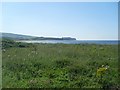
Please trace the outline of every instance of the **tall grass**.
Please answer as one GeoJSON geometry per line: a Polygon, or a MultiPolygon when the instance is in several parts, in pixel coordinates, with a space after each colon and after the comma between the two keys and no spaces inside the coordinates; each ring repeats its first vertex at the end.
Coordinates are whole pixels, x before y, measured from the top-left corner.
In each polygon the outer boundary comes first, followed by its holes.
{"type": "Polygon", "coordinates": [[[31,45],[30,47],[14,47],[6,49],[7,50],[3,52],[2,60],[3,60],[2,68],[3,72],[3,88],[8,88],[12,87],[17,88],[28,88],[32,87],[41,88],[66,88],[64,87],[70,88],[68,87],[77,88],[109,88],[113,87],[113,88],[118,86],[118,58],[118,54],[117,49],[118,51],[117,45],[98,45],[90,44],[92,45],[86,44],[71,45],[63,44],[35,44],[34,47],[31,45]],[[109,68],[103,76],[102,80],[98,77],[96,77],[96,73],[98,68],[102,66],[103,65],[107,65],[110,67],[109,68]],[[35,49],[33,48],[35,47],[37,48],[35,49]]]}

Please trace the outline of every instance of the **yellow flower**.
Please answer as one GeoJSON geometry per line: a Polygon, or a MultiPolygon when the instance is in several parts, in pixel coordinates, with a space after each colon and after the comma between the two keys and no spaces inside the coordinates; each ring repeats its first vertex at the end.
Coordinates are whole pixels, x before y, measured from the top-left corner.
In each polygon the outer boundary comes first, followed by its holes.
{"type": "Polygon", "coordinates": [[[104,67],[102,64],[102,67],[97,69],[97,77],[98,77],[104,74],[108,68],[108,66],[104,67]]]}

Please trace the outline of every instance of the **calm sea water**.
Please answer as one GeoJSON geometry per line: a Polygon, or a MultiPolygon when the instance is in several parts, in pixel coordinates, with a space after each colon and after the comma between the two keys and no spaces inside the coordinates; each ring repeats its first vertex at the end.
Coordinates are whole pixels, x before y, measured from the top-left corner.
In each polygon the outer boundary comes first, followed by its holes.
{"type": "MultiPolygon", "coordinates": [[[[29,41],[25,40],[27,41],[18,41],[20,42],[33,43],[49,43],[54,44],[58,43],[69,44],[118,44],[118,41],[116,40],[35,40],[29,41]]],[[[120,43],[120,42],[119,41],[119,43],[120,43]]]]}

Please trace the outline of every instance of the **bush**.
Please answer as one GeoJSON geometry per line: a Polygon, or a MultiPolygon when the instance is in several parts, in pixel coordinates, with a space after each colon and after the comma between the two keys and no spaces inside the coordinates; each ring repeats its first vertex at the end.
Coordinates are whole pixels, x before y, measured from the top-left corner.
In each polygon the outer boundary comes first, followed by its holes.
{"type": "Polygon", "coordinates": [[[13,47],[17,47],[22,48],[28,47],[32,44],[29,44],[21,42],[16,42],[13,40],[5,38],[3,38],[2,41],[2,49],[13,47]]]}
{"type": "Polygon", "coordinates": [[[15,41],[11,40],[12,39],[3,38],[2,41],[2,49],[13,47],[15,45],[15,41]]]}

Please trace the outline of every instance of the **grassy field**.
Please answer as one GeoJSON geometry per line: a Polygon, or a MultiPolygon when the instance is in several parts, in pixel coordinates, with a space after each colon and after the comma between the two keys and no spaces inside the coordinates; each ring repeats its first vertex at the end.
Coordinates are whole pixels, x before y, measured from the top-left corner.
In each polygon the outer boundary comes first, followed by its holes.
{"type": "Polygon", "coordinates": [[[33,48],[33,46],[25,47],[13,47],[4,49],[2,53],[2,58],[3,64],[2,62],[3,77],[3,81],[2,79],[3,84],[3,88],[35,88],[33,87],[40,88],[109,88],[113,87],[113,88],[118,86],[118,49],[117,45],[98,45],[90,44],[92,45],[86,44],[71,45],[63,44],[35,44],[33,48]],[[102,71],[98,77],[97,75],[97,70],[103,66],[108,66],[109,68],[103,72],[102,71]]]}

